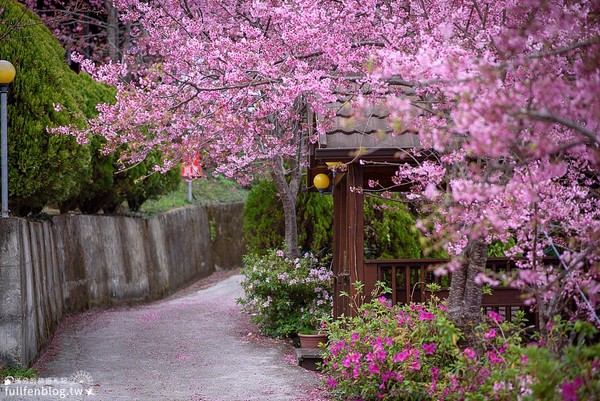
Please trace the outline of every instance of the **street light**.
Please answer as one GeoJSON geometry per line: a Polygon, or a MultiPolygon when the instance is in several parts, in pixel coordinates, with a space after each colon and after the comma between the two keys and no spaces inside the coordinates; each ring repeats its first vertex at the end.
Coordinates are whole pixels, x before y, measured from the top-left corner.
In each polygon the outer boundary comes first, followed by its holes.
{"type": "Polygon", "coordinates": [[[0,121],[1,128],[0,126],[1,168],[1,192],[2,204],[1,217],[5,218],[9,216],[8,201],[8,155],[7,124],[7,100],[8,86],[14,79],[16,72],[15,67],[9,62],[4,60],[0,60],[0,121]]]}

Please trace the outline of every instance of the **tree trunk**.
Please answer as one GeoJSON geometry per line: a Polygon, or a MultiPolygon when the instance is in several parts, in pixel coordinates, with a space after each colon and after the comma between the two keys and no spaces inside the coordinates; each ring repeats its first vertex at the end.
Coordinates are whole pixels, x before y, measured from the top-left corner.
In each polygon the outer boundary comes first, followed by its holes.
{"type": "Polygon", "coordinates": [[[273,164],[272,175],[273,179],[281,198],[283,206],[284,212],[285,235],[284,236],[286,257],[295,258],[299,256],[298,243],[298,230],[296,214],[296,201],[300,183],[300,177],[293,173],[288,183],[285,172],[284,162],[282,157],[276,157],[273,164]]]}
{"type": "Polygon", "coordinates": [[[120,61],[119,33],[119,24],[118,9],[114,6],[113,1],[105,0],[105,5],[108,14],[107,19],[107,37],[109,57],[112,62],[116,62],[120,61]]]}
{"type": "Polygon", "coordinates": [[[484,271],[487,260],[487,245],[482,239],[470,239],[462,254],[464,260],[460,268],[452,272],[450,292],[448,302],[448,313],[451,320],[455,323],[457,327],[466,332],[468,338],[468,332],[481,321],[482,290],[482,286],[475,282],[476,275],[484,271]]]}
{"type": "MultiPolygon", "coordinates": [[[[297,145],[296,154],[285,159],[283,156],[277,156],[272,159],[271,173],[275,184],[281,197],[284,211],[284,215],[285,235],[284,236],[286,256],[290,258],[297,258],[300,254],[298,246],[298,227],[296,213],[296,201],[301,182],[303,170],[303,158],[305,154],[306,143],[301,127],[301,120],[293,121],[291,129],[294,137],[294,141],[297,145]]],[[[302,115],[302,110],[305,106],[304,100],[300,97],[295,103],[295,107],[299,115],[302,115]]],[[[276,117],[273,122],[277,130],[281,130],[285,129],[278,123],[276,117]]]]}

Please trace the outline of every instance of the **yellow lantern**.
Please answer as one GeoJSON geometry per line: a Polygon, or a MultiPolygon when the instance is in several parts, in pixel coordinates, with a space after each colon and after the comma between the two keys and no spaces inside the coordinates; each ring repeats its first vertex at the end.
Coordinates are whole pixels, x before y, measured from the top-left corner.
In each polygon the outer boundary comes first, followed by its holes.
{"type": "Polygon", "coordinates": [[[330,183],[330,179],[329,178],[326,174],[320,173],[321,174],[317,174],[313,179],[313,182],[314,186],[318,189],[321,194],[322,195],[324,191],[328,188],[329,188],[330,183]]]}

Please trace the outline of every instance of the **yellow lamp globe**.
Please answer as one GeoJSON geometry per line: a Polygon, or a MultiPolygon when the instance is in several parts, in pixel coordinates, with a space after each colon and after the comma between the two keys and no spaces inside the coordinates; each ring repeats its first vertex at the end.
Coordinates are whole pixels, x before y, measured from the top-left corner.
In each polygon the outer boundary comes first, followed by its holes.
{"type": "Polygon", "coordinates": [[[14,66],[8,61],[4,60],[0,60],[0,84],[5,85],[10,84],[13,80],[16,74],[16,71],[14,66]]]}
{"type": "Polygon", "coordinates": [[[330,182],[329,177],[325,174],[321,173],[316,175],[313,179],[314,186],[320,191],[322,191],[328,188],[330,184],[330,182]]]}

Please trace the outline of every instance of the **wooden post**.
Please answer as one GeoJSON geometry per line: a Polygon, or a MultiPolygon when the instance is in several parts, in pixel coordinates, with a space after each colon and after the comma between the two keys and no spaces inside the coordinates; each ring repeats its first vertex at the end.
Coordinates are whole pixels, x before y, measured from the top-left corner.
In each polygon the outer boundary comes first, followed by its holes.
{"type": "Polygon", "coordinates": [[[342,292],[350,294],[351,299],[357,295],[352,284],[357,281],[364,282],[365,277],[364,266],[364,209],[362,189],[363,176],[362,167],[358,164],[351,164],[339,183],[334,186],[333,194],[334,198],[334,245],[333,249],[334,257],[333,261],[334,285],[334,319],[342,315],[350,316],[353,312],[349,298],[340,296],[342,292]]]}
{"type": "MultiPolygon", "coordinates": [[[[364,202],[362,189],[363,179],[363,167],[358,163],[354,163],[349,166],[347,177],[347,203],[346,207],[347,215],[347,226],[346,228],[348,263],[350,287],[350,297],[358,300],[354,286],[351,284],[359,281],[364,283],[365,274],[364,271],[364,202]]],[[[360,294],[361,297],[369,294],[360,294]]]]}

